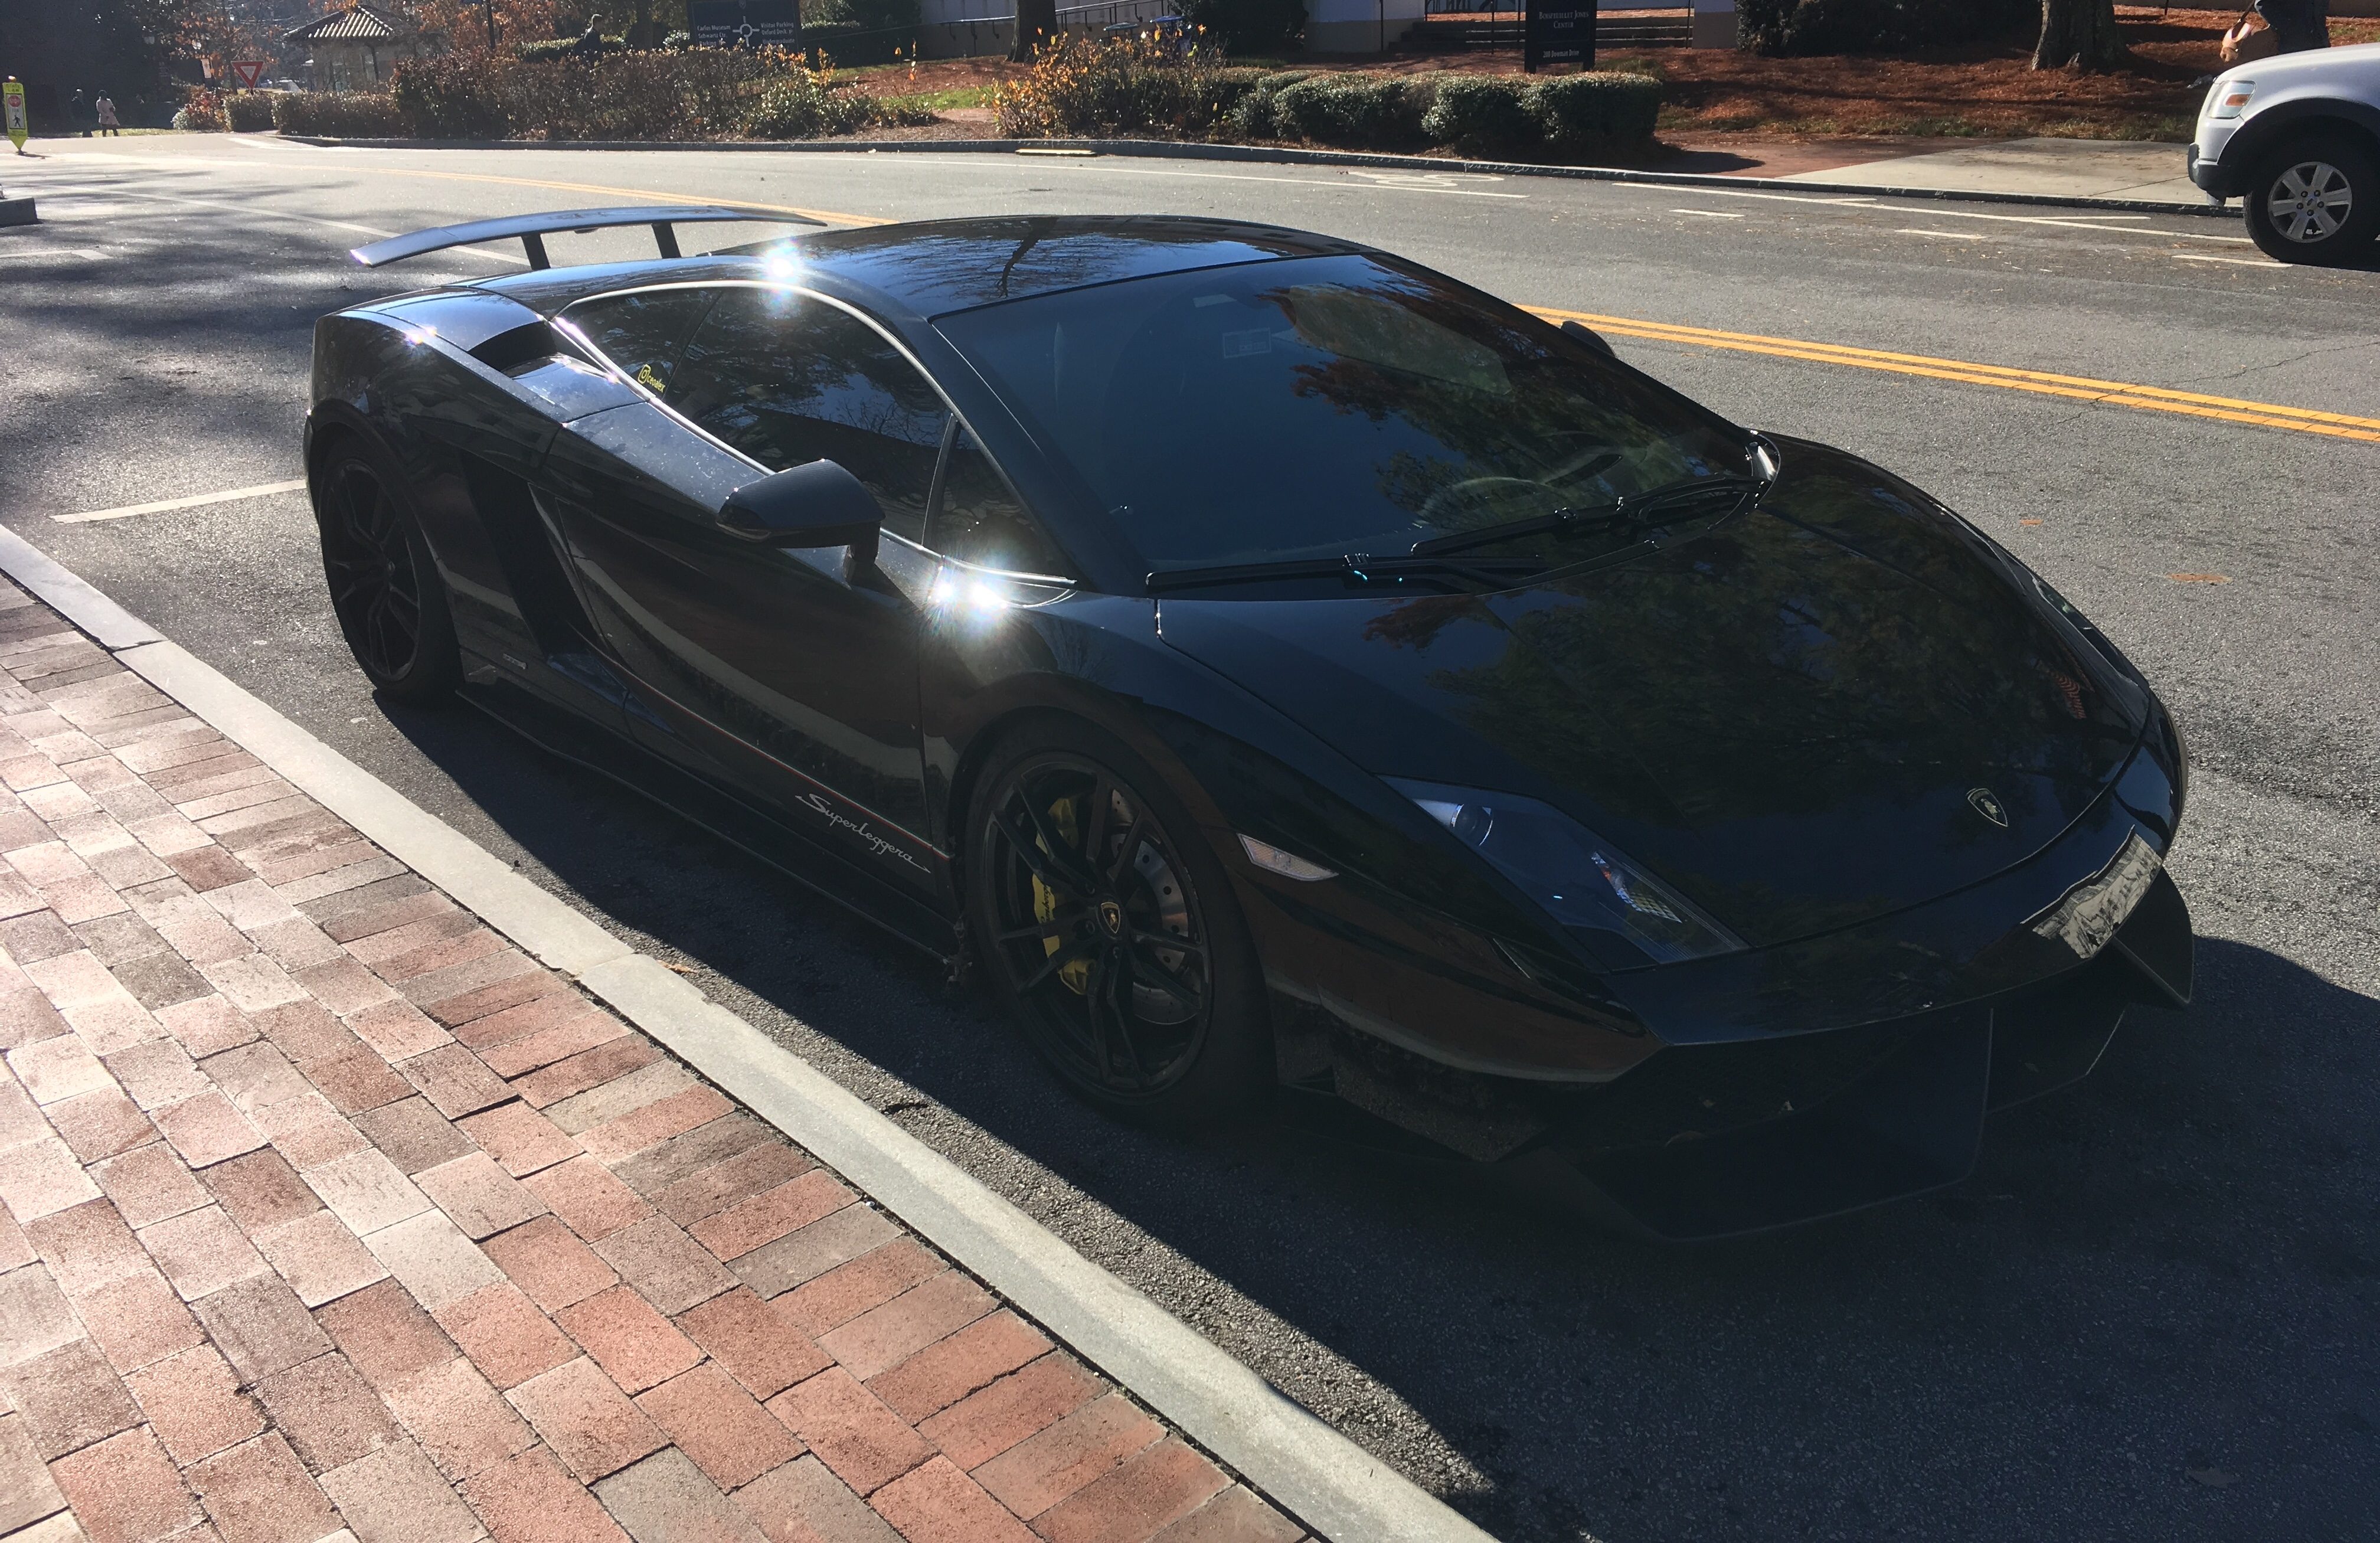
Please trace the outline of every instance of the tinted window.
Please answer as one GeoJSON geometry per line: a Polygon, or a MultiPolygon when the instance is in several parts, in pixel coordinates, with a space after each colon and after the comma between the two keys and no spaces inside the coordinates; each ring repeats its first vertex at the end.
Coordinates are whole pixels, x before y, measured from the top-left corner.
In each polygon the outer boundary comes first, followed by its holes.
{"type": "Polygon", "coordinates": [[[885,512],[885,528],[912,541],[920,540],[947,411],[925,378],[873,330],[830,304],[778,289],[724,287],[694,335],[667,394],[669,403],[716,437],[776,470],[827,457],[838,462],[875,492],[885,512]]]}
{"type": "Polygon", "coordinates": [[[1077,475],[1095,508],[1119,523],[1152,569],[1405,550],[1421,539],[1596,504],[1690,476],[1748,470],[1742,433],[1536,318],[1441,279],[1354,257],[1269,262],[1132,281],[967,311],[937,323],[1077,475]]]}
{"type": "Polygon", "coordinates": [[[570,307],[562,316],[625,373],[657,395],[666,391],[686,340],[713,297],[706,290],[661,290],[593,298],[570,307]]]}
{"type": "Polygon", "coordinates": [[[1067,571],[1061,559],[1026,514],[998,469],[967,431],[962,429],[955,438],[928,544],[943,554],[966,562],[1009,571],[1063,576],[1067,571]]]}

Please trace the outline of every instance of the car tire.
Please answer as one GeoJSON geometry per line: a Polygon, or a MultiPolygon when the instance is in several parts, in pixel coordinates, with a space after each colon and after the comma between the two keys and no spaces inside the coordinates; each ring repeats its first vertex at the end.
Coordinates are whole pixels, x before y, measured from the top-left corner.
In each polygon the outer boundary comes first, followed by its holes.
{"type": "Polygon", "coordinates": [[[392,456],[360,434],[342,434],[316,457],[309,479],[334,611],[353,655],[377,690],[399,700],[426,703],[451,695],[462,678],[460,655],[445,586],[392,456]]]}
{"type": "Polygon", "coordinates": [[[1221,864],[1185,811],[1145,762],[1111,736],[1073,720],[1046,721],[995,748],[977,781],[967,825],[965,881],[969,931],[978,963],[1039,1058],[1085,1100],[1115,1117],[1182,1130],[1227,1123],[1257,1112],[1275,1082],[1262,969],[1221,864]]]}
{"type": "Polygon", "coordinates": [[[2277,146],[2259,161],[2244,200],[2248,232],[2262,250],[2280,261],[2328,265],[2352,261],[2365,253],[2380,231],[2380,155],[2350,138],[2309,136],[2277,146]]]}

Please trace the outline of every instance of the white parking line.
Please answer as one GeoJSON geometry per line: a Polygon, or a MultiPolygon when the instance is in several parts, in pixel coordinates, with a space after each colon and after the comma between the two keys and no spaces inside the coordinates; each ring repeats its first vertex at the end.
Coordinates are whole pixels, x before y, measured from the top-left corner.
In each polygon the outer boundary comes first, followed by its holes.
{"type": "Polygon", "coordinates": [[[105,259],[112,255],[103,249],[93,248],[35,248],[21,251],[0,253],[0,262],[75,260],[93,261],[105,259]]]}
{"type": "Polygon", "coordinates": [[[1986,239],[1981,233],[1961,232],[1917,227],[1899,227],[1895,233],[1957,239],[1974,240],[1986,239]]]}
{"type": "Polygon", "coordinates": [[[299,491],[306,487],[305,480],[300,479],[137,504],[81,513],[51,516],[55,522],[70,524],[105,521],[142,515],[177,510],[299,491]]]}
{"type": "Polygon", "coordinates": [[[2279,268],[2286,265],[2269,259],[2260,258],[2256,259],[2238,258],[2209,254],[2178,252],[2171,254],[2177,261],[2221,263],[2265,268],[2279,268]]]}
{"type": "Polygon", "coordinates": [[[1673,208],[1670,212],[1674,213],[1722,219],[1741,219],[1748,217],[1742,213],[1683,208],[1673,208]]]}

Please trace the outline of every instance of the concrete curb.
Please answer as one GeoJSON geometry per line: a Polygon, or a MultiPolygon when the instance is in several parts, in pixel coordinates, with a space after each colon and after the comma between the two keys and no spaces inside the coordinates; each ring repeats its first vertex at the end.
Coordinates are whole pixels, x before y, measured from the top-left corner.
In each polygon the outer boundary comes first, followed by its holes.
{"type": "Polygon", "coordinates": [[[1016,153],[1022,151],[1076,151],[1127,157],[1355,167],[1676,186],[1768,189],[1831,196],[1852,195],[1938,201],[1973,201],[2110,212],[2166,213],[2238,219],[2241,212],[2228,206],[2000,191],[1892,188],[1791,179],[1450,159],[1414,155],[1129,140],[994,140],[862,141],[566,141],[371,139],[344,140],[315,136],[283,136],[292,141],[322,147],[417,150],[485,150],[701,152],[785,153],[1016,153]]]}
{"type": "Polygon", "coordinates": [[[776,1126],[1263,1491],[1318,1536],[1342,1543],[1494,1543],[1493,1537],[1364,1451],[1120,1279],[1076,1253],[1019,1209],[652,957],[642,954],[324,744],[11,532],[0,528],[0,572],[6,572],[140,674],[552,968],[564,973],[776,1126]]]}

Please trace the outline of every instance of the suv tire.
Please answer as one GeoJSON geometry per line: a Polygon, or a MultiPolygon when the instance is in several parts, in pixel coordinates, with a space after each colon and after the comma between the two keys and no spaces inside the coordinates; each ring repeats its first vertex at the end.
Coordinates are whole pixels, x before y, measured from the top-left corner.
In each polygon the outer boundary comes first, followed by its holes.
{"type": "Polygon", "coordinates": [[[2338,265],[2362,257],[2380,232],[2380,155],[2352,139],[2334,135],[2296,139],[2275,148],[2259,160],[2244,200],[2248,232],[2265,253],[2284,262],[2338,265]]]}

